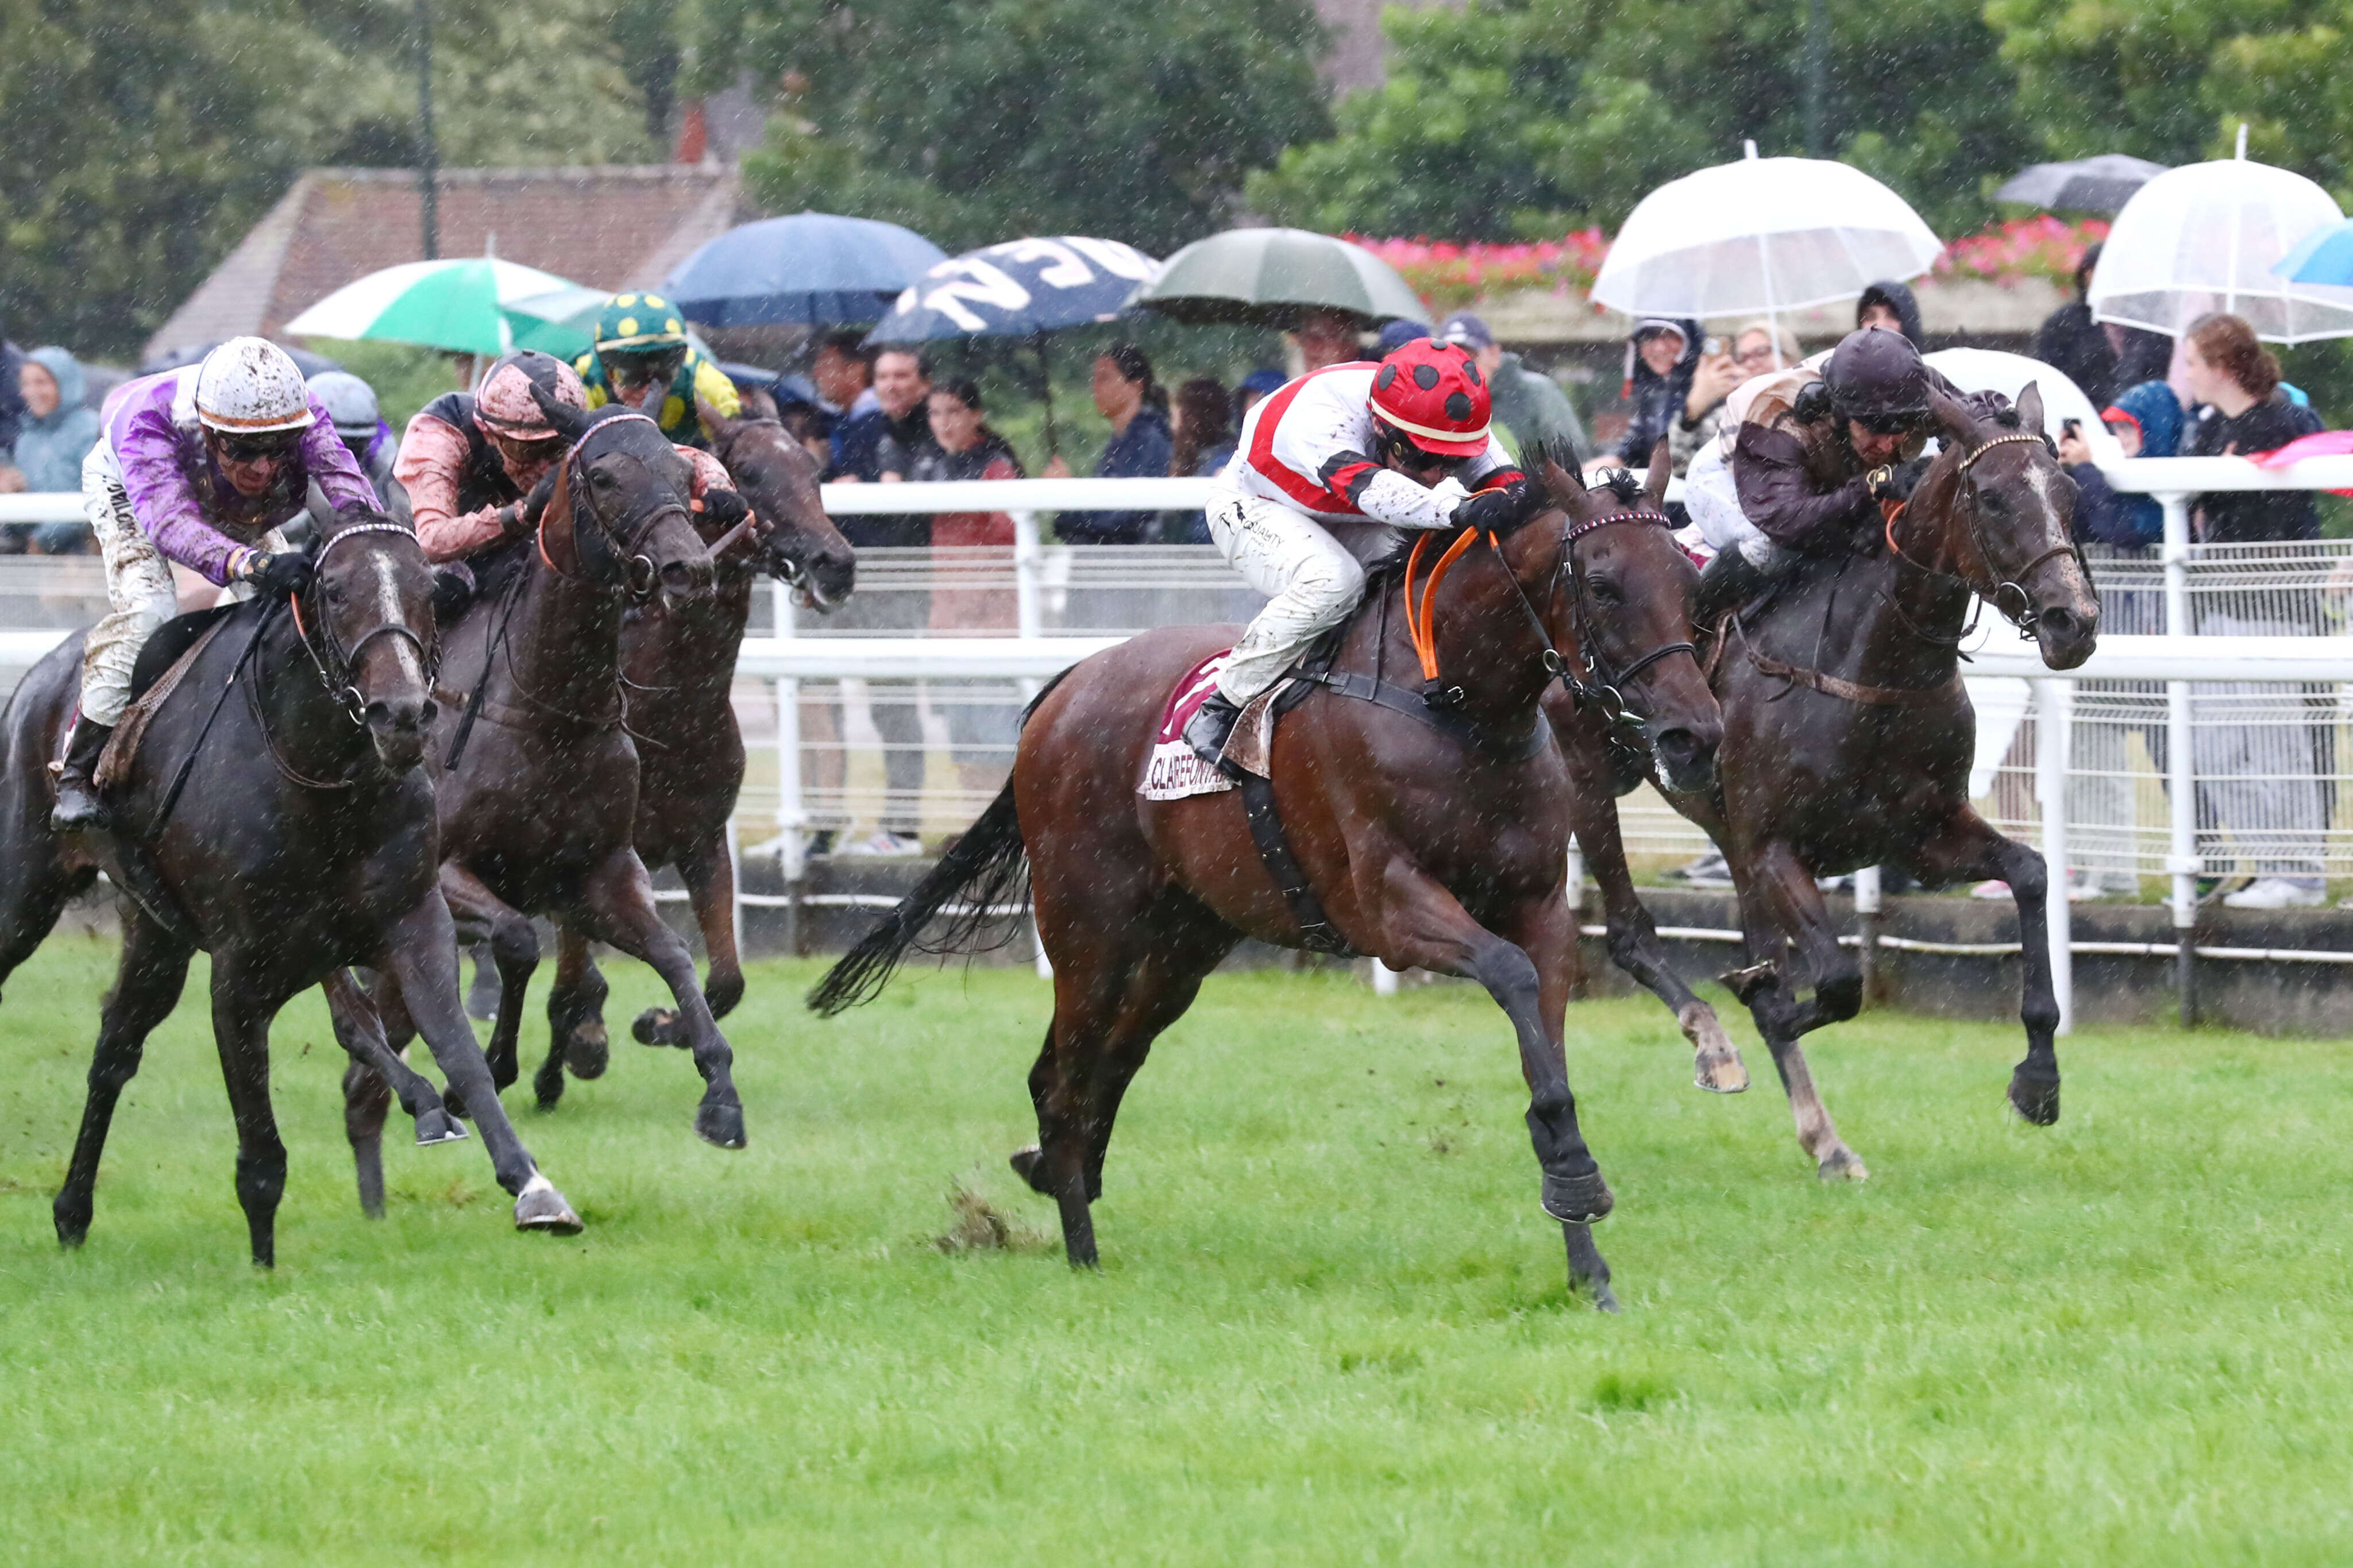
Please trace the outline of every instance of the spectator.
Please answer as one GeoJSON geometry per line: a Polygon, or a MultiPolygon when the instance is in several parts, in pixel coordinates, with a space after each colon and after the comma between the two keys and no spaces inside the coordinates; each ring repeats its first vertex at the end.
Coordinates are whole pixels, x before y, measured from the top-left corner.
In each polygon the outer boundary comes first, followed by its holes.
{"type": "Polygon", "coordinates": [[[1901,331],[1918,350],[1926,351],[1920,310],[1914,292],[1905,284],[1888,279],[1869,284],[1857,301],[1856,328],[1877,327],[1901,331]]]}
{"type": "Polygon", "coordinates": [[[381,416],[375,392],[364,379],[344,371],[322,372],[308,378],[308,384],[324,407],[337,432],[389,514],[405,524],[413,523],[410,500],[393,470],[399,443],[381,416]]]}
{"type": "Polygon", "coordinates": [[[813,357],[809,377],[828,425],[829,460],[824,477],[828,481],[872,483],[881,478],[881,444],[889,433],[889,420],[870,384],[872,367],[855,330],[826,333],[813,357]]]}
{"type": "Polygon", "coordinates": [[[919,459],[934,447],[927,405],[934,367],[927,353],[904,346],[882,348],[876,353],[873,363],[872,383],[877,403],[888,421],[887,442],[880,448],[879,460],[883,479],[905,479],[919,459]]]}
{"type": "MultiPolygon", "coordinates": [[[[2223,900],[2229,907],[2261,910],[2318,905],[2325,900],[2322,853],[2327,812],[2321,780],[2329,731],[2292,716],[2305,694],[2293,685],[2226,683],[2205,686],[2201,695],[2208,717],[2221,720],[2233,697],[2237,722],[2203,723],[2191,737],[2200,833],[2228,831],[2255,880],[2223,900]]],[[[2321,428],[2316,416],[2289,400],[2279,389],[2279,366],[2242,318],[2217,312],[2193,321],[2181,344],[2181,369],[2199,406],[2192,416],[2190,456],[2248,455],[2270,451],[2321,428]]],[[[2308,541],[2318,537],[2317,510],[2308,491],[2212,492],[2198,498],[2192,518],[2198,538],[2209,545],[2308,541]]],[[[2319,625],[2318,595],[2293,592],[2284,574],[2304,562],[2245,563],[2281,569],[2277,584],[2257,581],[2245,590],[2204,595],[2196,630],[2202,636],[2310,635],[2319,625]]]]}
{"type": "Polygon", "coordinates": [[[7,455],[14,450],[25,413],[20,389],[20,378],[23,355],[17,345],[0,333],[0,494],[24,490],[23,476],[12,467],[7,455]]]}
{"type": "MultiPolygon", "coordinates": [[[[1172,453],[1169,472],[1172,477],[1211,477],[1222,471],[1234,454],[1233,399],[1219,381],[1197,377],[1180,384],[1172,405],[1172,453]]],[[[1164,512],[1160,521],[1160,542],[1202,544],[1212,543],[1204,512],[1197,510],[1164,512]]]]}
{"type": "MultiPolygon", "coordinates": [[[[2060,437],[2059,454],[2078,488],[2075,536],[2079,541],[2136,550],[2162,542],[2163,509],[2153,496],[2115,491],[2092,459],[2090,450],[2080,436],[2070,431],[2060,437]]],[[[2129,389],[2102,413],[2103,421],[2116,438],[2126,458],[2175,457],[2184,417],[2171,387],[2161,381],[2147,381],[2129,389]]],[[[2104,606],[2103,629],[2160,632],[2162,625],[2119,626],[2111,617],[2112,605],[2104,606]]]]}
{"type": "MultiPolygon", "coordinates": [[[[1014,689],[1003,681],[936,681],[928,683],[928,699],[944,713],[954,762],[972,808],[976,811],[1003,785],[1018,735],[1019,702],[1014,689]]],[[[928,396],[926,414],[932,440],[908,477],[914,482],[1019,479],[1025,473],[1010,445],[986,423],[981,391],[972,380],[958,375],[934,384],[928,396]]],[[[931,596],[930,630],[935,635],[1008,635],[1018,629],[1018,597],[1009,586],[938,588],[931,596]]],[[[986,549],[1001,552],[1009,563],[1016,538],[1012,519],[1003,511],[939,513],[931,520],[934,549],[986,549]]]]}
{"type": "Polygon", "coordinates": [[[2107,332],[2094,318],[2087,300],[2088,287],[2102,248],[2096,243],[2086,249],[2073,275],[2074,297],[2052,313],[2037,329],[2032,355],[2069,377],[2097,407],[2105,407],[2116,398],[2118,385],[2116,350],[2107,332]]]}
{"type": "MultiPolygon", "coordinates": [[[[1096,478],[1166,478],[1174,447],[1166,409],[1166,396],[1155,384],[1148,359],[1135,344],[1121,340],[1111,344],[1095,359],[1091,389],[1097,410],[1111,423],[1113,434],[1095,467],[1096,478]]],[[[1149,543],[1156,532],[1159,513],[1149,510],[1107,512],[1064,512],[1056,521],[1056,532],[1066,542],[1104,544],[1149,543]]],[[[1068,478],[1072,470],[1059,456],[1048,464],[1046,477],[1068,478]]]]}
{"type": "Polygon", "coordinates": [[[1668,435],[1686,398],[1702,346],[1697,322],[1655,317],[1640,320],[1629,341],[1623,397],[1632,405],[1632,418],[1617,454],[1621,464],[1639,468],[1647,465],[1652,448],[1662,437],[1668,435]]]}
{"type": "Polygon", "coordinates": [[[1418,338],[1431,333],[1428,324],[1400,317],[1393,319],[1381,329],[1372,351],[1372,358],[1383,358],[1418,338]]]}
{"type": "Polygon", "coordinates": [[[1361,332],[1356,318],[1345,311],[1314,307],[1303,308],[1292,334],[1301,354],[1303,373],[1356,361],[1361,357],[1361,332]]]}
{"type": "Polygon", "coordinates": [[[838,411],[824,402],[811,375],[796,373],[779,377],[774,384],[773,395],[776,405],[776,416],[787,431],[827,468],[831,467],[831,435],[838,411]]]}
{"type": "Polygon", "coordinates": [[[1519,353],[1504,352],[1482,317],[1466,311],[1449,316],[1438,334],[1446,342],[1472,353],[1478,371],[1490,385],[1493,417],[1508,431],[1515,457],[1531,463],[1539,448],[1567,449],[1560,460],[1574,472],[1587,437],[1574,407],[1557,384],[1549,377],[1526,369],[1519,353]]]}
{"type": "MultiPolygon", "coordinates": [[[[25,413],[15,446],[14,462],[28,490],[38,492],[78,492],[81,487],[81,465],[101,431],[98,412],[86,404],[86,379],[78,360],[63,347],[42,347],[24,357],[18,382],[25,413]]],[[[43,554],[87,553],[95,542],[87,522],[79,520],[41,524],[31,532],[31,548],[43,554]]]]}
{"type": "Polygon", "coordinates": [[[1236,394],[1237,405],[1234,422],[1238,429],[1240,421],[1258,402],[1280,389],[1288,380],[1281,372],[1269,367],[1261,367],[1254,370],[1241,381],[1236,394]]]}
{"type": "Polygon", "coordinates": [[[1758,321],[1744,324],[1734,336],[1728,353],[1704,357],[1694,373],[1682,412],[1668,432],[1674,475],[1681,477],[1704,445],[1721,435],[1730,393],[1752,378],[1793,367],[1801,357],[1794,336],[1769,321],[1758,321]]]}

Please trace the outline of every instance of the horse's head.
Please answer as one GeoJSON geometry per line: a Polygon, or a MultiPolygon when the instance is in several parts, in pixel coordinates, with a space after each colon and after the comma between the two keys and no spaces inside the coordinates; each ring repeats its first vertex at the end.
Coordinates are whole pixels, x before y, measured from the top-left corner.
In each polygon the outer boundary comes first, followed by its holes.
{"type": "Polygon", "coordinates": [[[437,711],[432,691],[438,658],[438,634],[431,603],[432,574],[413,531],[379,514],[357,510],[339,513],[312,546],[313,581],[295,605],[297,622],[331,695],[367,730],[381,764],[397,774],[417,765],[437,711]]]}
{"type": "Polygon", "coordinates": [[[542,523],[541,548],[551,564],[565,575],[647,597],[658,592],[666,605],[705,599],[714,591],[714,566],[689,508],[692,469],[651,418],[616,405],[590,413],[569,407],[533,389],[551,425],[572,445],[561,462],[542,523]]]}
{"type": "Polygon", "coordinates": [[[801,603],[824,614],[849,597],[855,582],[855,553],[827,516],[820,499],[818,461],[776,420],[730,419],[706,403],[697,403],[703,421],[713,436],[716,454],[755,515],[754,535],[761,568],[796,587],[801,603]]]}
{"type": "Polygon", "coordinates": [[[1647,478],[1639,487],[1629,473],[1589,490],[1548,455],[1541,464],[1545,484],[1560,514],[1553,581],[1545,599],[1548,630],[1567,661],[1579,704],[1597,703],[1613,723],[1641,734],[1666,786],[1682,793],[1707,788],[1714,780],[1715,753],[1724,731],[1719,706],[1694,657],[1691,614],[1697,571],[1675,541],[1661,506],[1672,468],[1663,438],[1655,448],[1647,478]]]}
{"type": "Polygon", "coordinates": [[[2073,669],[2089,658],[2095,646],[2100,612],[2098,597],[2071,534],[2077,491],[2043,437],[2044,411],[2038,385],[2029,383],[2013,407],[1982,418],[1957,399],[1932,393],[1932,405],[1945,448],[1907,508],[1942,523],[1936,552],[1950,571],[2038,642],[2044,663],[2054,669],[2073,669]]]}

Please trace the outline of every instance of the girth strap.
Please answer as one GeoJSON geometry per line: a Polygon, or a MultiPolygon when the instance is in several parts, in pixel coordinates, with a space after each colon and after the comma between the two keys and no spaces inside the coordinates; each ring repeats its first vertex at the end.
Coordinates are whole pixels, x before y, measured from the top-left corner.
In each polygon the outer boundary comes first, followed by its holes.
{"type": "Polygon", "coordinates": [[[1759,672],[1769,678],[1788,680],[1835,698],[1862,705],[1905,708],[1926,706],[1946,700],[1962,689],[1962,679],[1957,669],[1947,682],[1930,688],[1888,688],[1865,686],[1804,667],[1793,666],[1766,656],[1750,646],[1746,655],[1759,672]]]}
{"type": "Polygon", "coordinates": [[[1356,956],[1353,949],[1329,920],[1307,877],[1289,846],[1276,805],[1271,782],[1245,771],[1239,782],[1248,827],[1262,861],[1283,897],[1308,949],[1337,956],[1356,956]]]}
{"type": "Polygon", "coordinates": [[[1527,735],[1512,739],[1501,738],[1451,706],[1432,707],[1421,694],[1363,673],[1300,672],[1341,696],[1366,701],[1420,721],[1461,743],[1503,762],[1523,762],[1539,753],[1551,737],[1550,725],[1539,710],[1527,735]]]}

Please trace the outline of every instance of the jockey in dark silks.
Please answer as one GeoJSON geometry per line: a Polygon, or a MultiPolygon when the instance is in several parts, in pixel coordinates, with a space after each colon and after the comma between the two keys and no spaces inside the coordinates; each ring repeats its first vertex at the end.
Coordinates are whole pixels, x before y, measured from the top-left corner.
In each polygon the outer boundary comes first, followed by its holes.
{"type": "Polygon", "coordinates": [[[1698,623],[1710,626],[1789,570],[1799,556],[1841,554],[1875,547],[1883,526],[1882,504],[1906,499],[1928,463],[1920,451],[1936,426],[1931,393],[1939,393],[1983,411],[1986,395],[1965,394],[1924,362],[1915,345],[1900,332],[1873,328],[1855,331],[1839,343],[1818,375],[1803,367],[1782,373],[1753,389],[1733,440],[1729,463],[1739,508],[1752,535],[1738,547],[1722,550],[1703,575],[1697,604],[1698,623]]]}
{"type": "Polygon", "coordinates": [[[599,311],[593,351],[574,362],[591,410],[615,400],[654,418],[672,443],[708,451],[711,444],[697,406],[698,398],[731,419],[740,413],[739,395],[728,376],[691,345],[675,306],[657,295],[627,293],[614,296],[599,311]]]}

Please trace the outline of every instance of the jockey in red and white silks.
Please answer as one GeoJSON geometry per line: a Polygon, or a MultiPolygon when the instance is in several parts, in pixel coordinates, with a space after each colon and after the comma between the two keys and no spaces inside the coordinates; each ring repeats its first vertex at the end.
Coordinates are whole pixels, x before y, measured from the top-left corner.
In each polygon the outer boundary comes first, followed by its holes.
{"type": "Polygon", "coordinates": [[[1364,589],[1364,564],[1394,549],[1398,531],[1476,526],[1509,529],[1542,507],[1542,497],[1492,434],[1490,392],[1468,352],[1433,339],[1418,339],[1382,361],[1337,365],[1297,378],[1257,404],[1244,420],[1235,457],[1218,479],[1206,513],[1211,536],[1227,560],[1270,601],[1246,629],[1213,694],[1186,730],[1186,741],[1206,760],[1216,763],[1241,706],[1274,683],[1305,649],[1355,610],[1364,589]]]}

